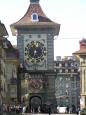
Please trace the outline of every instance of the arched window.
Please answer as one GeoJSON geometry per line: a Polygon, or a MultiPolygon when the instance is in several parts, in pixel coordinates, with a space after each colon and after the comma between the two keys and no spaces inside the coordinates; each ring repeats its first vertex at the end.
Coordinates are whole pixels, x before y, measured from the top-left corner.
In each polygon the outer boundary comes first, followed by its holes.
{"type": "Polygon", "coordinates": [[[38,21],[38,17],[37,13],[34,13],[30,16],[32,17],[32,21],[36,21],[37,22],[38,21]]]}

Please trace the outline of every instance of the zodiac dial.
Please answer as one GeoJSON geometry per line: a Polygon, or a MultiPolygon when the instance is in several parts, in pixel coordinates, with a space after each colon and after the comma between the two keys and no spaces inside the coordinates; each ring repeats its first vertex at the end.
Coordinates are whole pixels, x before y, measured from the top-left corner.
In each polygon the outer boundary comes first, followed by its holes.
{"type": "Polygon", "coordinates": [[[35,80],[37,79],[31,79],[29,82],[28,87],[33,91],[37,91],[42,89],[43,87],[42,80],[40,79],[35,80]]]}

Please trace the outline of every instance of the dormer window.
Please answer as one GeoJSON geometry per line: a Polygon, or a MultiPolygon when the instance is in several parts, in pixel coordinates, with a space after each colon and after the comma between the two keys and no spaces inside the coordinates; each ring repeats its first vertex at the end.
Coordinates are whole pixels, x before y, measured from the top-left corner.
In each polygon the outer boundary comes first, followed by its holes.
{"type": "Polygon", "coordinates": [[[37,22],[38,22],[38,14],[36,13],[34,13],[30,16],[32,17],[32,21],[37,22]]]}

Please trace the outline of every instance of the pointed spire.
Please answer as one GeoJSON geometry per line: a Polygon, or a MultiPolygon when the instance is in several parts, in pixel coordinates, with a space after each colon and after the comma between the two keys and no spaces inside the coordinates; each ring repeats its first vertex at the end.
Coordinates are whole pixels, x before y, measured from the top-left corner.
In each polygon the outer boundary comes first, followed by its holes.
{"type": "Polygon", "coordinates": [[[39,3],[39,0],[30,0],[31,5],[32,4],[39,3]]]}

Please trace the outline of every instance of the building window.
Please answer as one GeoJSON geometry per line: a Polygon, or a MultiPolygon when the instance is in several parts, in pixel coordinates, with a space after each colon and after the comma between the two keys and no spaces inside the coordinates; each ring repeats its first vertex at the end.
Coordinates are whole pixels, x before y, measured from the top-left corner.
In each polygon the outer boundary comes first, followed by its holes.
{"type": "Polygon", "coordinates": [[[59,66],[59,63],[56,63],[56,66],[59,66]]]}
{"type": "Polygon", "coordinates": [[[68,99],[66,99],[66,103],[70,102],[68,100],[68,99]]]}
{"type": "Polygon", "coordinates": [[[67,70],[66,68],[65,73],[68,73],[68,69],[67,70]]]}
{"type": "Polygon", "coordinates": [[[65,63],[64,64],[63,62],[62,67],[65,67],[65,63]]]}
{"type": "Polygon", "coordinates": [[[74,69],[71,69],[72,74],[74,71],[74,69]]]}
{"type": "Polygon", "coordinates": [[[67,82],[66,87],[67,89],[69,86],[67,82]]]}
{"type": "Polygon", "coordinates": [[[65,73],[65,69],[61,70],[64,72],[62,73],[65,73]]]}
{"type": "Polygon", "coordinates": [[[62,77],[60,77],[59,80],[62,81],[62,77]]]}
{"type": "Polygon", "coordinates": [[[31,15],[32,19],[31,17],[32,21],[33,21],[37,22],[38,20],[38,14],[36,13],[34,13],[31,15]]]}
{"type": "Polygon", "coordinates": [[[63,64],[59,63],[59,67],[62,67],[62,65],[63,64]]]}
{"type": "Polygon", "coordinates": [[[75,64],[71,63],[71,67],[74,67],[74,65],[75,64]]]}
{"type": "Polygon", "coordinates": [[[37,20],[37,15],[35,14],[33,14],[33,20],[37,20]]]}
{"type": "Polygon", "coordinates": [[[71,69],[70,70],[69,68],[68,73],[71,73],[71,69]]]}
{"type": "Polygon", "coordinates": [[[71,63],[68,63],[68,67],[71,67],[71,63]]]}
{"type": "Polygon", "coordinates": [[[62,73],[62,69],[60,69],[59,72],[62,73]]]}
{"type": "Polygon", "coordinates": [[[69,64],[65,63],[65,67],[69,66],[67,65],[69,64]]]}
{"type": "Polygon", "coordinates": [[[27,38],[25,41],[26,42],[28,42],[27,38]]]}
{"type": "Polygon", "coordinates": [[[59,73],[59,71],[60,70],[56,69],[56,72],[59,73]]]}
{"type": "Polygon", "coordinates": [[[64,78],[66,79],[67,82],[69,78],[68,77],[64,78]]]}
{"type": "Polygon", "coordinates": [[[79,71],[76,69],[74,69],[74,72],[77,73],[79,71]]]}
{"type": "Polygon", "coordinates": [[[29,38],[32,38],[32,35],[30,33],[29,38]]]}
{"type": "Polygon", "coordinates": [[[78,67],[78,64],[76,63],[74,63],[74,67],[78,67]]]}
{"type": "Polygon", "coordinates": [[[38,38],[41,38],[41,35],[39,33],[38,38]]]}

